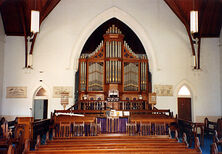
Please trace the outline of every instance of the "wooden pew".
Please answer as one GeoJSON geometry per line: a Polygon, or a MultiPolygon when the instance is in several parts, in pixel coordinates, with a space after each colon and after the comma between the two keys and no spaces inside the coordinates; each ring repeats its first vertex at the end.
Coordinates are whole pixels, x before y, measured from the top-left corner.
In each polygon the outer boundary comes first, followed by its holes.
{"type": "Polygon", "coordinates": [[[96,123],[96,117],[90,116],[72,116],[60,115],[58,116],[53,116],[54,126],[55,131],[53,134],[54,136],[52,137],[62,137],[67,138],[75,136],[92,135],[97,135],[97,130],[99,130],[100,129],[96,127],[100,125],[95,125],[96,123]]]}
{"type": "Polygon", "coordinates": [[[17,117],[17,124],[25,126],[24,127],[24,134],[25,132],[24,137],[24,141],[23,141],[24,143],[26,139],[33,139],[33,126],[32,124],[34,121],[33,117],[17,117]]]}
{"type": "Polygon", "coordinates": [[[204,119],[204,129],[206,134],[208,135],[211,134],[209,133],[214,134],[215,130],[217,130],[217,122],[215,122],[209,121],[207,117],[204,119]]]}
{"type": "Polygon", "coordinates": [[[169,133],[168,129],[172,123],[176,122],[176,119],[174,118],[169,117],[165,115],[161,115],[161,114],[159,115],[143,115],[131,116],[130,118],[130,122],[135,124],[138,125],[139,130],[137,130],[138,134],[141,135],[168,135],[169,133]]]}
{"type": "Polygon", "coordinates": [[[218,147],[220,145],[222,148],[222,138],[219,138],[218,135],[217,131],[215,129],[213,140],[213,142],[217,144],[218,147]]]}
{"type": "Polygon", "coordinates": [[[8,123],[5,119],[3,124],[1,128],[3,128],[3,132],[6,133],[0,140],[0,152],[1,154],[8,153],[14,153],[18,154],[22,153],[24,144],[23,139],[24,141],[24,127],[13,122],[15,129],[12,130],[14,131],[9,131],[8,124],[8,123]],[[9,146],[12,144],[15,146],[13,147],[9,146]],[[21,130],[20,128],[21,126],[21,130]]]}
{"type": "MultiPolygon", "coordinates": [[[[15,151],[15,149],[12,144],[11,144],[8,149],[7,154],[16,154],[15,151]]],[[[17,154],[19,154],[18,152],[17,154]]]]}
{"type": "Polygon", "coordinates": [[[211,144],[211,151],[210,149],[211,154],[222,154],[222,152],[218,152],[217,144],[215,142],[211,144]]]}
{"type": "Polygon", "coordinates": [[[2,119],[1,117],[0,124],[0,139],[8,139],[9,135],[8,126],[8,121],[3,117],[2,119]]]}
{"type": "Polygon", "coordinates": [[[218,137],[221,138],[222,138],[222,118],[221,118],[217,120],[217,127],[218,137]]]}
{"type": "Polygon", "coordinates": [[[193,122],[181,119],[178,119],[179,132],[182,133],[186,133],[187,135],[187,140],[190,146],[194,140],[195,143],[195,137],[197,137],[197,129],[200,128],[201,130],[201,135],[200,133],[201,141],[201,145],[204,145],[204,124],[202,123],[193,123],[193,122]]]}
{"type": "MultiPolygon", "coordinates": [[[[46,145],[38,145],[38,149],[32,151],[25,149],[24,153],[32,154],[37,153],[115,153],[113,152],[120,153],[175,153],[193,153],[198,154],[202,152],[195,149],[188,149],[185,143],[178,143],[177,139],[172,139],[161,136],[159,137],[155,136],[151,137],[145,136],[88,136],[86,137],[76,137],[68,139],[56,139],[48,141],[46,145]]],[[[25,146],[28,147],[28,145],[25,146]]]]}

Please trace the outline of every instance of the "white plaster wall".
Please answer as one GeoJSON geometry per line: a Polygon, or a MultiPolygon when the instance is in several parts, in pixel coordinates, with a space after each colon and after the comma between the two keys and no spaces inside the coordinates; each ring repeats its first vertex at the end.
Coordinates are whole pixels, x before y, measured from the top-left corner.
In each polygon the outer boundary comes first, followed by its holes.
{"type": "MultiPolygon", "coordinates": [[[[220,71],[219,45],[218,47],[219,38],[210,38],[202,40],[201,53],[201,65],[202,71],[193,71],[191,66],[192,64],[192,53],[186,31],[183,25],[180,21],[167,5],[161,0],[101,0],[66,0],[60,2],[47,18],[43,22],[34,48],[33,63],[33,70],[28,73],[22,69],[24,66],[24,41],[23,37],[6,37],[4,69],[4,80],[2,106],[5,110],[0,114],[4,115],[25,116],[32,115],[30,109],[33,105],[33,95],[35,91],[40,85],[44,84],[47,88],[49,93],[49,111],[56,109],[62,109],[59,99],[52,98],[52,94],[53,86],[74,86],[74,70],[75,66],[70,65],[70,58],[73,54],[73,61],[77,60],[83,44],[79,40],[86,40],[85,36],[89,36],[94,31],[88,32],[87,29],[96,29],[92,23],[98,21],[98,25],[109,16],[102,13],[111,8],[115,7],[122,11],[112,13],[120,14],[124,12],[121,17],[136,33],[141,40],[152,63],[151,68],[153,80],[153,84],[162,84],[173,85],[174,89],[174,96],[168,97],[157,97],[157,108],[164,109],[164,108],[171,109],[176,115],[177,111],[177,90],[179,85],[184,81],[190,85],[192,96],[192,112],[194,122],[197,116],[205,115],[214,116],[221,115],[220,99],[220,87],[218,83],[220,80],[220,71]],[[28,86],[28,98],[22,99],[5,99],[5,90],[7,86],[28,86]],[[138,27],[131,23],[136,22],[138,27]],[[38,80],[43,80],[43,83],[38,80]]],[[[70,105],[74,101],[70,98],[70,105]]]]}
{"type": "Polygon", "coordinates": [[[2,103],[2,96],[3,80],[3,69],[4,67],[3,68],[4,61],[3,63],[4,59],[4,52],[5,36],[4,28],[3,26],[1,14],[0,15],[0,114],[2,110],[1,101],[2,103]]]}

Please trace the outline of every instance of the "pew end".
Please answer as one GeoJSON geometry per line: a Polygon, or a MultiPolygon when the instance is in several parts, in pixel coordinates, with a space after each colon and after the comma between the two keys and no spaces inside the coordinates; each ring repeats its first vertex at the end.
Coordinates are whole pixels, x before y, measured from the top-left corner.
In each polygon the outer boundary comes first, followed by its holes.
{"type": "Polygon", "coordinates": [[[15,149],[12,144],[10,145],[9,146],[7,153],[8,154],[15,154],[15,149]]]}
{"type": "Polygon", "coordinates": [[[27,154],[30,150],[30,140],[28,139],[26,139],[25,142],[24,150],[23,150],[22,154],[27,154]]]}

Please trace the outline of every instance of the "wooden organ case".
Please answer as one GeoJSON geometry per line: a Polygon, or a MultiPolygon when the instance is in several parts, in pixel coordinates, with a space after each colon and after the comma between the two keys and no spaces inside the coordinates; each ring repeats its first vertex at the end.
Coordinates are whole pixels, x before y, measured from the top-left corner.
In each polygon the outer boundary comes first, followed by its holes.
{"type": "Polygon", "coordinates": [[[89,109],[98,110],[110,108],[118,110],[143,110],[148,109],[148,91],[149,87],[148,80],[148,60],[146,54],[135,54],[127,43],[124,39],[124,36],[121,31],[113,24],[106,32],[103,36],[104,39],[93,52],[88,54],[82,53],[79,60],[79,94],[78,99],[82,104],[81,109],[89,109]]]}

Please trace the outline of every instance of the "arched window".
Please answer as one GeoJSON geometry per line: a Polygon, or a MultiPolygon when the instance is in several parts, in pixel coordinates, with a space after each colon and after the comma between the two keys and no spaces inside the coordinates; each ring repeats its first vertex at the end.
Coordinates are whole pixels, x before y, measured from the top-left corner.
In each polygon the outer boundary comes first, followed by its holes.
{"type": "Polygon", "coordinates": [[[178,96],[187,96],[185,97],[190,96],[191,96],[190,90],[186,87],[188,86],[183,85],[180,89],[178,93],[178,96]]]}

